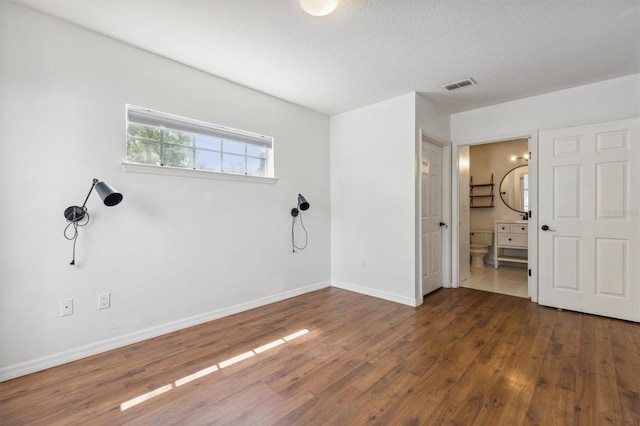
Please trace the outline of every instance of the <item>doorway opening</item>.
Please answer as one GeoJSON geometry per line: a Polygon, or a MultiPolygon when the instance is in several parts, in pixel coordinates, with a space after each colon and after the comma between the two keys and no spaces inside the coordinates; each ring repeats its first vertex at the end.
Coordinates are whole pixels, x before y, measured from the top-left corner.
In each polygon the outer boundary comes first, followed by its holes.
{"type": "Polygon", "coordinates": [[[458,208],[459,230],[458,257],[459,261],[459,286],[527,298],[532,296],[530,277],[532,254],[529,235],[529,214],[533,209],[535,188],[529,170],[531,136],[507,139],[458,147],[459,172],[458,176],[459,192],[458,208]]]}

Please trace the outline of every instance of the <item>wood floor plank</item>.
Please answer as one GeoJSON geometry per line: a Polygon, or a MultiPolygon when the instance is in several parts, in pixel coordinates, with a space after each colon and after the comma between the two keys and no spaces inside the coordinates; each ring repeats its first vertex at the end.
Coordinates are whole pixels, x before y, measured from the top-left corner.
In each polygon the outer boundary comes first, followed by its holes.
{"type": "Polygon", "coordinates": [[[467,289],[443,289],[426,296],[423,306],[413,308],[338,289],[329,288],[203,324],[0,384],[0,425],[104,424],[163,425],[237,424],[241,425],[398,424],[443,424],[476,425],[565,424],[586,425],[617,424],[640,425],[640,324],[540,307],[525,299],[467,289]],[[287,342],[283,338],[304,328],[309,332],[287,342]],[[246,358],[230,363],[236,356],[245,354],[246,358]]]}
{"type": "Polygon", "coordinates": [[[596,396],[596,424],[623,424],[621,414],[623,410],[614,365],[614,359],[612,351],[611,338],[607,329],[607,324],[612,320],[604,319],[596,324],[595,329],[595,359],[596,373],[595,371],[596,386],[599,391],[596,396]]]}
{"type": "Polygon", "coordinates": [[[637,361],[640,357],[640,336],[632,332],[634,329],[634,324],[630,323],[619,324],[618,322],[610,322],[607,327],[611,339],[612,351],[614,355],[614,366],[617,386],[622,402],[622,416],[625,423],[629,424],[633,424],[634,419],[640,418],[640,365],[637,361]]]}
{"type": "Polygon", "coordinates": [[[579,339],[579,326],[578,315],[572,312],[567,312],[562,315],[558,315],[554,324],[548,347],[544,354],[544,361],[539,372],[527,414],[527,419],[533,423],[543,425],[552,423],[563,425],[573,424],[575,388],[576,379],[575,375],[577,351],[579,339]]]}

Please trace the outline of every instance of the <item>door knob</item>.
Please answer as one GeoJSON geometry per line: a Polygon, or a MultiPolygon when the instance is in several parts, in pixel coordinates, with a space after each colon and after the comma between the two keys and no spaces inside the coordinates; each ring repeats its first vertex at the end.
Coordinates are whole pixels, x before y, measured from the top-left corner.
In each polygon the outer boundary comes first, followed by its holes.
{"type": "Polygon", "coordinates": [[[547,225],[542,225],[541,229],[544,231],[555,232],[556,232],[556,231],[552,229],[547,225]]]}
{"type": "Polygon", "coordinates": [[[447,225],[443,222],[439,222],[439,226],[442,227],[448,228],[447,227],[447,225]]]}

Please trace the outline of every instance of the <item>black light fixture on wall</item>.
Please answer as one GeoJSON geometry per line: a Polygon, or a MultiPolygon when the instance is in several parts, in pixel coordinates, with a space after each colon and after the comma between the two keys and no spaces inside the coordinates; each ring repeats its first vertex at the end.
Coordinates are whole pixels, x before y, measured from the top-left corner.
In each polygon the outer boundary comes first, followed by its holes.
{"type": "Polygon", "coordinates": [[[302,194],[298,194],[298,202],[297,207],[292,208],[291,210],[291,214],[294,218],[298,216],[300,211],[305,211],[309,209],[310,205],[302,194]]]}
{"type": "Polygon", "coordinates": [[[63,232],[66,239],[74,241],[73,246],[73,258],[69,265],[75,265],[75,250],[78,233],[77,227],[87,225],[89,221],[89,215],[86,206],[88,199],[95,186],[96,191],[103,201],[106,206],[114,206],[120,203],[123,199],[123,195],[117,191],[107,183],[94,178],[90,189],[86,197],[82,206],[71,206],[65,209],[64,216],[69,223],[63,232]],[[70,237],[68,234],[68,229],[72,226],[74,231],[70,237]]]}
{"type": "Polygon", "coordinates": [[[296,249],[300,250],[304,250],[307,246],[308,240],[308,236],[307,231],[302,220],[302,211],[305,211],[309,209],[310,205],[309,203],[302,194],[298,194],[298,199],[297,206],[291,209],[291,214],[293,218],[292,227],[292,242],[293,252],[295,253],[296,249]],[[300,247],[296,246],[295,241],[295,231],[294,233],[295,222],[297,217],[299,217],[301,225],[305,233],[305,242],[304,246],[300,247]]]}

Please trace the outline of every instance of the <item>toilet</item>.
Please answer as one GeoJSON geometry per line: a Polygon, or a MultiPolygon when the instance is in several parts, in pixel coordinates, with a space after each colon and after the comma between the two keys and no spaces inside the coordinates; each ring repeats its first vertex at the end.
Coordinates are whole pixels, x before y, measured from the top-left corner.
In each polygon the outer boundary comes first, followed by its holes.
{"type": "Polygon", "coordinates": [[[470,235],[470,250],[472,266],[478,268],[483,268],[485,265],[484,259],[493,243],[494,234],[493,231],[487,230],[471,230],[470,235]]]}

